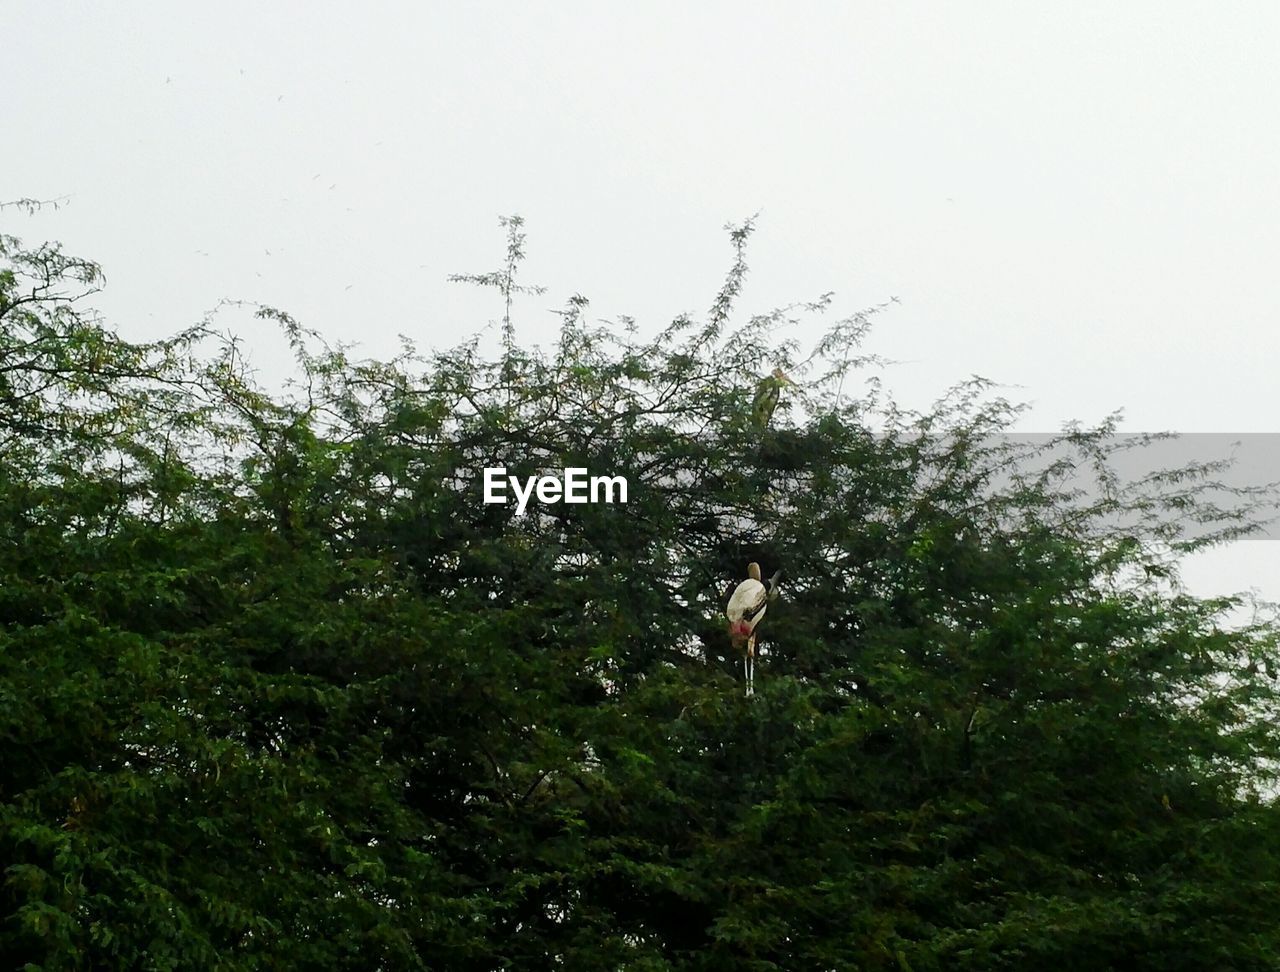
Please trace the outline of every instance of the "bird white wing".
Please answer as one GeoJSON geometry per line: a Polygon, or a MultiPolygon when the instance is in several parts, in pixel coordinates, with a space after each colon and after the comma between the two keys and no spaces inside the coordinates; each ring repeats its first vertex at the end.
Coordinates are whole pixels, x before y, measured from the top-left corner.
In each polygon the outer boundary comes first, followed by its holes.
{"type": "Polygon", "coordinates": [[[753,625],[763,616],[768,600],[768,591],[764,584],[754,579],[747,579],[740,583],[734,591],[726,608],[726,615],[731,622],[735,622],[745,620],[753,625]]]}

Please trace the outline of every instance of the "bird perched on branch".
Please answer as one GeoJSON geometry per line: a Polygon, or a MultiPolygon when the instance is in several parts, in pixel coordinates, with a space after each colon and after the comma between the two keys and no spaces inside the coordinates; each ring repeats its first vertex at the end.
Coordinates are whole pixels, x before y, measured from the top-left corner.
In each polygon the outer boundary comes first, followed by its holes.
{"type": "Polygon", "coordinates": [[[762,582],[759,565],[753,562],[748,565],[748,578],[737,585],[728,602],[725,613],[729,623],[729,633],[731,641],[735,648],[745,648],[744,663],[745,696],[750,697],[754,695],[754,662],[756,637],[755,630],[765,611],[769,602],[774,599],[782,571],[778,571],[767,581],[762,582]]]}
{"type": "Polygon", "coordinates": [[[751,413],[752,423],[758,429],[762,430],[767,427],[779,402],[783,387],[796,385],[780,368],[775,368],[771,374],[760,380],[753,399],[751,413]]]}

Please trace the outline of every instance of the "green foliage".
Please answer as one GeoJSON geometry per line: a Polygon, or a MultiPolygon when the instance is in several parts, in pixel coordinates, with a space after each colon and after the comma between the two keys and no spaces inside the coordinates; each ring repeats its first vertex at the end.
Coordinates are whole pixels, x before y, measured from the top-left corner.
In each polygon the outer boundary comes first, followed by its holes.
{"type": "Polygon", "coordinates": [[[1050,453],[999,439],[1015,410],[971,381],[919,416],[882,401],[876,383],[848,396],[870,312],[837,321],[809,358],[775,337],[796,314],[826,314],[828,298],[732,324],[751,224],[733,229],[734,263],[704,322],[685,317],[648,342],[631,327],[592,327],[582,296],[567,302],[559,344],[547,354],[518,347],[511,317],[524,234],[512,218],[503,270],[457,278],[499,289],[505,307],[501,356],[487,361],[474,342],[421,359],[410,345],[392,362],[354,362],[275,309],[259,310],[292,340],[300,379],[292,396],[271,395],[251,383],[238,347],[203,325],[159,344],[129,344],[75,308],[73,285],[96,286],[97,266],[0,238],[0,961],[6,969],[670,969],[1274,969],[1280,961],[1280,820],[1273,802],[1278,628],[1268,619],[1228,628],[1229,601],[1197,601],[1176,589],[1177,553],[1236,535],[1268,498],[1244,492],[1233,510],[1215,510],[1201,494],[1212,468],[1153,478],[1136,492],[1107,478],[1113,429],[1068,430],[1050,453]],[[630,480],[628,505],[483,506],[480,473],[497,464],[520,476],[577,465],[630,480]],[[744,699],[719,600],[750,559],[787,577],[763,627],[756,697],[744,699]],[[802,380],[778,388],[767,424],[752,416],[761,376],[776,364],[802,380]],[[1099,477],[1097,501],[1071,491],[1082,473],[1099,477]]]}

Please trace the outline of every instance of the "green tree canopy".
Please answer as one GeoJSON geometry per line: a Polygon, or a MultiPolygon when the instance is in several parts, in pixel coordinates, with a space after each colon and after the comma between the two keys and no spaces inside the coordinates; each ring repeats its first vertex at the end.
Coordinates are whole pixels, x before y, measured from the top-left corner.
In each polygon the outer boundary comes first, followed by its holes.
{"type": "Polygon", "coordinates": [[[238,346],[205,323],[160,343],[128,343],[83,308],[100,270],[53,247],[0,241],[0,966],[46,969],[684,969],[697,970],[1276,969],[1280,955],[1280,818],[1273,802],[1278,628],[1268,617],[1229,626],[1233,599],[1194,599],[1176,586],[1179,555],[1247,532],[1270,498],[1238,490],[1230,508],[1209,501],[1214,466],[1187,467],[1126,486],[1107,473],[1115,425],[1069,429],[1047,450],[1002,437],[1017,411],[976,379],[954,388],[925,414],[897,409],[868,373],[861,343],[874,311],[836,320],[812,350],[786,340],[792,318],[831,314],[829,297],[739,321],[749,223],[731,230],[734,262],[709,311],[645,340],[632,323],[592,324],[584,297],[568,300],[558,343],[547,352],[520,346],[512,318],[524,231],[512,218],[503,269],[458,279],[496,288],[505,304],[501,350],[489,359],[476,341],[422,356],[409,344],[390,362],[356,361],[270,307],[257,315],[284,328],[297,356],[296,384],[278,394],[254,384],[238,346]],[[572,466],[629,479],[626,505],[483,505],[481,474],[490,465],[522,477],[572,466]],[[786,577],[763,625],[755,698],[746,699],[719,608],[751,560],[786,577]],[[777,366],[792,377],[766,425],[752,413],[759,382],[777,366]]]}

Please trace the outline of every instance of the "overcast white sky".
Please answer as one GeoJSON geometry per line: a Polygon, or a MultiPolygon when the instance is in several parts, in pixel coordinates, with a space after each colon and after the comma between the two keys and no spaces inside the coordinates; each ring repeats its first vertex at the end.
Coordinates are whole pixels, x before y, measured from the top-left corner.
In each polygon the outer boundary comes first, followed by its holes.
{"type": "MultiPolygon", "coordinates": [[[[492,295],[445,283],[447,274],[496,268],[503,243],[496,216],[520,212],[528,221],[527,279],[550,289],[517,309],[523,338],[549,340],[558,321],[548,310],[581,291],[601,318],[631,313],[647,333],[709,303],[729,260],[722,225],[760,211],[744,308],[755,311],[833,290],[843,311],[899,297],[868,347],[897,361],[888,384],[905,404],[923,406],[951,383],[975,373],[1013,386],[1005,394],[1036,404],[1018,428],[1044,432],[1124,408],[1126,430],[1244,433],[1277,431],[1275,370],[1280,357],[1280,3],[1267,2],[905,3],[336,3],[102,4],[9,0],[0,10],[5,120],[0,199],[70,197],[68,206],[27,219],[7,209],[4,229],[32,241],[49,237],[104,264],[110,285],[97,304],[128,338],[156,337],[196,321],[222,298],[258,300],[286,309],[333,340],[359,340],[370,354],[390,354],[401,332],[428,346],[449,346],[499,313],[492,295]]],[[[1255,587],[1280,600],[1280,543],[1259,540],[1195,559],[1185,575],[1199,593],[1255,587]]],[[[254,339],[269,369],[279,347],[266,333],[254,339]]],[[[248,333],[247,317],[223,322],[248,333]]]]}

